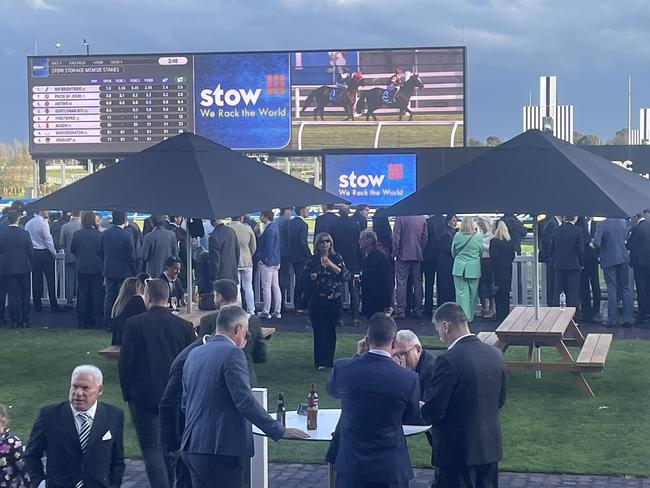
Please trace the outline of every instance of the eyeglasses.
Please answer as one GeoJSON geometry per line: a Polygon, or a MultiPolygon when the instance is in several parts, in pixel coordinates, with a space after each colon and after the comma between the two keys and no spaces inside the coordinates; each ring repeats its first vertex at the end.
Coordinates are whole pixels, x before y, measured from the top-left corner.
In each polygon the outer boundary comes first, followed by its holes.
{"type": "Polygon", "coordinates": [[[393,357],[401,359],[405,358],[416,346],[415,345],[405,351],[399,352],[394,354],[393,357]]]}
{"type": "Polygon", "coordinates": [[[329,243],[331,243],[331,240],[327,239],[323,239],[321,240],[320,240],[318,244],[329,243]]]}

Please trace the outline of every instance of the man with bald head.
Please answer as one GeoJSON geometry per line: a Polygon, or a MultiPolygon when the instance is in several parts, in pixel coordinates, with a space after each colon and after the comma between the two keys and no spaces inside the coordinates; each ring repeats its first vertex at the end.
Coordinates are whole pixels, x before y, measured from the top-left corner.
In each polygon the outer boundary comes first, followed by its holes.
{"type": "Polygon", "coordinates": [[[27,467],[31,477],[32,486],[38,486],[43,479],[48,487],[103,488],[120,487],[125,466],[123,452],[123,430],[124,416],[120,408],[98,401],[103,392],[103,374],[97,367],[90,365],[82,365],[75,368],[71,376],[69,401],[43,407],[40,412],[31,432],[25,456],[27,467]],[[47,474],[45,474],[41,457],[47,455],[47,474]]]}

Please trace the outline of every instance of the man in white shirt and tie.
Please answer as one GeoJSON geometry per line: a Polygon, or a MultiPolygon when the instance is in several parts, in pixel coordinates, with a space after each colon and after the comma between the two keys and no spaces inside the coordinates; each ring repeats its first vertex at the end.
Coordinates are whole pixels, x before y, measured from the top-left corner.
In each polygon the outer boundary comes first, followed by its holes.
{"type": "Polygon", "coordinates": [[[63,310],[59,307],[56,299],[55,276],[55,259],[56,251],[48,222],[46,220],[49,216],[48,211],[39,211],[25,224],[25,229],[30,235],[34,250],[34,255],[32,275],[32,292],[34,307],[34,311],[40,312],[42,307],[41,299],[43,292],[43,274],[47,280],[48,294],[50,302],[50,311],[55,313],[63,310]]]}
{"type": "Polygon", "coordinates": [[[31,476],[33,486],[37,486],[42,480],[46,480],[48,487],[111,488],[120,486],[125,466],[123,454],[123,413],[119,408],[97,401],[103,390],[103,374],[96,366],[82,365],[74,369],[71,378],[69,401],[44,407],[41,410],[31,432],[25,457],[27,468],[31,476]],[[47,476],[44,471],[41,459],[45,453],[47,457],[47,476]]]}

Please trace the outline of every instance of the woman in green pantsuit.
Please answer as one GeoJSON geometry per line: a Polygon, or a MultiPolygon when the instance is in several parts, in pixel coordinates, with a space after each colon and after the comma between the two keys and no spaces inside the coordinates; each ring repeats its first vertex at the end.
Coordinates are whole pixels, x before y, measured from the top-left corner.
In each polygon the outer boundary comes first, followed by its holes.
{"type": "Polygon", "coordinates": [[[477,227],[472,217],[468,216],[462,219],[460,230],[454,237],[452,244],[452,253],[454,260],[452,273],[456,290],[456,303],[462,308],[470,322],[474,319],[479,281],[481,275],[482,235],[477,231],[477,227]]]}

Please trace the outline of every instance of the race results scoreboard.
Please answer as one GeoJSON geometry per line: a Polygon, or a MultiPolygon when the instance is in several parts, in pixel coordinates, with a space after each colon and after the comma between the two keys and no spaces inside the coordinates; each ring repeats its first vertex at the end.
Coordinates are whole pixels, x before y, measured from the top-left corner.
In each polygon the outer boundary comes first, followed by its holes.
{"type": "Polygon", "coordinates": [[[29,58],[30,148],[33,155],[81,154],[114,155],[134,153],[182,132],[194,131],[194,106],[192,89],[193,61],[191,56],[157,56],[115,56],[29,58]]]}

